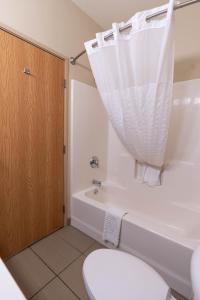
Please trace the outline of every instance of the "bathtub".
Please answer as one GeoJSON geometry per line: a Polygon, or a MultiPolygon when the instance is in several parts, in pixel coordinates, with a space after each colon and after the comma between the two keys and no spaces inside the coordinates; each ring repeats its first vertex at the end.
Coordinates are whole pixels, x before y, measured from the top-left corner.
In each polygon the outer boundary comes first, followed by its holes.
{"type": "Polygon", "coordinates": [[[170,203],[166,201],[154,201],[152,205],[146,205],[146,199],[131,199],[124,187],[108,183],[104,183],[102,188],[98,189],[92,187],[83,191],[76,193],[72,196],[71,207],[71,224],[103,244],[102,235],[105,213],[108,203],[117,207],[126,207],[128,213],[124,218],[122,224],[120,247],[121,250],[128,252],[144,260],[156,269],[165,279],[171,287],[186,297],[191,297],[190,266],[190,262],[193,250],[200,242],[200,210],[188,208],[183,206],[179,203],[170,203]]]}

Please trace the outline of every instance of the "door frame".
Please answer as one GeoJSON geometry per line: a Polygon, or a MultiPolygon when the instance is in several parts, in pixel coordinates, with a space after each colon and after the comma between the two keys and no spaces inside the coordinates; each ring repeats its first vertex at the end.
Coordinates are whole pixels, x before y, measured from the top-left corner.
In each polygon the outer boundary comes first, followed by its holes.
{"type": "Polygon", "coordinates": [[[63,145],[65,146],[64,161],[64,178],[63,176],[64,183],[64,187],[63,196],[64,194],[63,204],[66,209],[64,209],[64,225],[68,224],[69,222],[68,214],[69,204],[68,197],[69,199],[69,167],[68,169],[69,163],[69,150],[68,152],[69,146],[69,112],[68,114],[69,108],[69,72],[69,57],[65,56],[62,54],[43,44],[20,32],[11,27],[4,24],[4,23],[0,22],[0,30],[2,30],[16,37],[21,39],[26,42],[30,44],[63,60],[64,62],[64,71],[63,78],[66,82],[66,86],[64,88],[64,83],[63,81],[64,97],[64,132],[64,136],[63,145]]]}

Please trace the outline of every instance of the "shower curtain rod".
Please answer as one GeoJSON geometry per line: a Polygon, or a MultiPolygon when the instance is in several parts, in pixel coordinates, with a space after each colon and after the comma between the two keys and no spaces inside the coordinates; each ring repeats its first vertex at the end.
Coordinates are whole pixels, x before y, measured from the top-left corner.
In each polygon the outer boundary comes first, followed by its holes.
{"type": "MultiPolygon", "coordinates": [[[[187,0],[189,1],[179,2],[174,6],[174,10],[182,8],[196,3],[200,2],[200,0],[187,0]]],[[[153,18],[164,14],[167,12],[167,9],[164,9],[156,13],[150,15],[145,19],[148,21],[149,21],[153,18]]],[[[70,63],[73,65],[75,65],[78,58],[85,54],[86,52],[86,50],[81,51],[78,55],[74,57],[70,57],[70,63]]],[[[131,28],[132,24],[127,24],[119,29],[120,32],[124,32],[123,31],[128,29],[131,28]]],[[[112,32],[108,34],[103,38],[106,40],[107,40],[113,36],[113,34],[112,32]]],[[[94,47],[98,46],[97,45],[97,42],[96,42],[91,45],[94,47]]]]}

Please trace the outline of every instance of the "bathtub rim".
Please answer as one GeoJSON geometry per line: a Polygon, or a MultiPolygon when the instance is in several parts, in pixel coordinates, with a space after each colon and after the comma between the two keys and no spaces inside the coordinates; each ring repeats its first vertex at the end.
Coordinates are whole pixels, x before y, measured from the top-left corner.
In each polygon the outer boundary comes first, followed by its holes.
{"type": "MultiPolygon", "coordinates": [[[[187,266],[190,262],[193,250],[167,238],[158,235],[157,233],[151,232],[147,229],[136,225],[136,224],[123,219],[122,226],[122,231],[126,232],[127,225],[129,227],[128,232],[123,236],[119,246],[119,250],[124,251],[141,259],[151,266],[165,279],[169,286],[177,291],[188,299],[191,299],[192,291],[190,275],[188,274],[189,270],[187,266]],[[148,238],[145,251],[139,241],[139,248],[134,245],[130,240],[130,228],[138,228],[143,236],[145,231],[149,233],[149,236],[156,236],[156,240],[161,241],[161,251],[166,251],[162,246],[162,240],[165,240],[167,245],[169,240],[171,255],[181,252],[181,256],[178,254],[177,271],[175,271],[172,264],[168,264],[168,260],[170,263],[170,258],[165,257],[164,261],[161,261],[149,254],[148,247],[148,238]],[[182,259],[182,253],[186,260],[184,260],[186,264],[182,274],[182,262],[179,261],[182,259]]],[[[83,232],[106,247],[113,249],[111,245],[102,241],[103,220],[103,216],[105,215],[105,210],[101,209],[92,202],[90,201],[85,201],[77,197],[73,196],[71,200],[72,206],[73,208],[71,218],[71,225],[83,232]]],[[[90,188],[86,189],[90,191],[90,188]]]]}
{"type": "MultiPolygon", "coordinates": [[[[168,234],[167,232],[163,232],[155,229],[152,225],[152,223],[150,227],[147,225],[150,219],[147,219],[147,224],[141,223],[139,219],[140,217],[139,215],[137,216],[128,212],[123,218],[123,221],[126,221],[130,223],[134,223],[134,225],[140,228],[142,228],[154,234],[156,234],[162,238],[164,238],[170,241],[180,245],[193,251],[200,243],[200,241],[199,241],[195,239],[189,239],[177,236],[173,236],[173,234],[168,234]],[[135,218],[133,222],[133,220],[134,216],[135,218]]],[[[89,197],[85,193],[90,192],[96,188],[97,187],[91,186],[81,191],[72,194],[72,198],[74,197],[79,199],[81,201],[85,202],[90,205],[93,205],[99,209],[104,212],[106,211],[106,204],[89,197]]],[[[104,182],[102,186],[110,186],[119,188],[125,190],[125,188],[119,185],[112,183],[108,182],[104,182]]],[[[163,225],[160,222],[159,225],[163,225]]],[[[132,209],[131,212],[133,212],[132,209]]]]}

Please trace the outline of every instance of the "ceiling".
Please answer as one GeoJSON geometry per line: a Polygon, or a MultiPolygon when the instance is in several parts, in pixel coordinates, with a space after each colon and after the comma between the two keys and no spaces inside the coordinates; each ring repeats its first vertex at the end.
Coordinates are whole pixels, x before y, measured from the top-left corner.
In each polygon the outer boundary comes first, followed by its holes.
{"type": "Polygon", "coordinates": [[[169,1],[165,0],[72,0],[77,6],[89,16],[98,24],[105,29],[109,29],[114,21],[115,22],[126,21],[131,17],[138,11],[149,9],[160,5],[165,4],[169,1]]]}

